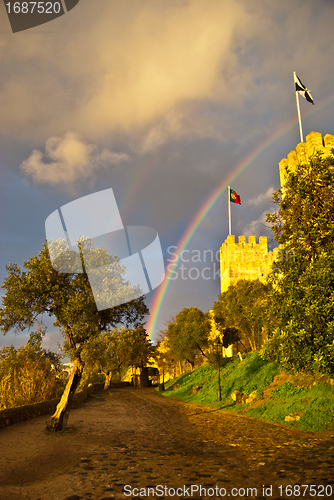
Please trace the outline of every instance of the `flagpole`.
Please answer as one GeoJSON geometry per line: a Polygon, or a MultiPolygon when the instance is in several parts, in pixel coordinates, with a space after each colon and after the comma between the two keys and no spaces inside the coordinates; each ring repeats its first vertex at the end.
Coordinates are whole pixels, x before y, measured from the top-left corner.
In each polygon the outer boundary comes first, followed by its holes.
{"type": "Polygon", "coordinates": [[[229,235],[231,235],[231,218],[230,201],[230,186],[228,186],[228,206],[229,222],[229,235]]]}
{"type": "MultiPolygon", "coordinates": [[[[295,88],[296,101],[298,118],[299,124],[300,134],[301,142],[305,142],[303,140],[303,134],[302,127],[300,110],[298,93],[295,88]]],[[[293,72],[294,78],[294,85],[296,88],[296,74],[297,73],[293,72]]]]}

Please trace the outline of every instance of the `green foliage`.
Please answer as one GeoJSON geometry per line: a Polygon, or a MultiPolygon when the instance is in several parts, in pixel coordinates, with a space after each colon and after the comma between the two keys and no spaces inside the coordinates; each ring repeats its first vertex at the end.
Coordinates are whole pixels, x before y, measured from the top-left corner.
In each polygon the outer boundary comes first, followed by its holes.
{"type": "Polygon", "coordinates": [[[271,280],[273,287],[269,295],[268,308],[268,322],[272,336],[264,346],[261,354],[265,359],[278,361],[284,369],[292,371],[316,371],[329,374],[334,374],[334,257],[333,253],[334,233],[334,156],[324,158],[319,154],[310,159],[306,165],[299,165],[295,172],[289,172],[283,194],[279,189],[273,196],[274,201],[279,207],[279,211],[267,216],[267,221],[271,223],[276,239],[281,246],[278,258],[274,264],[271,280]]]}
{"type": "Polygon", "coordinates": [[[275,397],[280,398],[284,398],[288,396],[291,396],[302,393],[306,389],[299,387],[294,387],[291,382],[286,381],[277,388],[272,391],[272,396],[275,397]]]}
{"type": "Polygon", "coordinates": [[[103,374],[103,381],[109,382],[114,378],[121,379],[126,370],[130,366],[142,369],[147,363],[153,351],[153,347],[148,339],[143,325],[133,329],[117,328],[101,332],[87,340],[82,351],[82,358],[85,364],[81,386],[86,386],[96,380],[99,374],[103,374]]]}
{"type": "MultiPolygon", "coordinates": [[[[0,327],[5,333],[12,329],[20,331],[33,326],[35,321],[41,314],[46,313],[56,318],[54,325],[60,327],[65,335],[71,334],[71,343],[68,347],[74,351],[79,348],[76,344],[82,344],[93,335],[110,327],[116,327],[118,323],[134,324],[139,325],[148,311],[142,297],[118,306],[101,311],[97,310],[86,272],[76,273],[78,266],[78,253],[69,249],[65,254],[61,269],[66,268],[68,272],[59,272],[54,269],[49,258],[49,251],[45,243],[38,257],[35,256],[24,262],[25,271],[21,271],[15,263],[7,265],[8,275],[1,287],[7,290],[3,299],[3,306],[0,310],[0,327]]],[[[109,265],[109,270],[114,282],[108,293],[112,295],[121,295],[128,285],[123,279],[123,270],[115,257],[109,256],[106,250],[102,249],[95,250],[91,240],[82,240],[79,244],[81,251],[81,258],[85,254],[85,262],[95,266],[109,265]]]]}
{"type": "Polygon", "coordinates": [[[166,390],[163,394],[166,396],[170,396],[175,397],[184,401],[204,402],[206,401],[202,400],[204,392],[200,391],[196,394],[191,394],[191,390],[194,386],[198,385],[202,385],[208,380],[216,375],[217,371],[212,368],[211,366],[206,364],[207,365],[203,365],[192,372],[184,373],[172,381],[169,381],[165,386],[166,390]],[[172,389],[174,385],[179,385],[180,387],[176,389],[172,389]]]}
{"type": "Polygon", "coordinates": [[[204,404],[227,411],[242,413],[257,418],[286,425],[300,429],[315,431],[323,431],[327,429],[334,429],[334,387],[320,382],[309,387],[298,387],[297,382],[293,383],[286,381],[271,392],[269,396],[261,401],[265,390],[271,383],[276,375],[280,373],[278,363],[265,361],[256,352],[246,356],[242,362],[237,358],[226,358],[222,360],[221,371],[221,389],[222,401],[217,403],[217,370],[208,365],[204,365],[190,373],[186,373],[166,384],[166,390],[161,395],[199,404],[204,404]],[[235,389],[247,395],[257,390],[257,401],[254,407],[241,404],[236,405],[229,396],[235,389]],[[292,412],[300,416],[300,420],[285,422],[284,418],[292,412]],[[196,386],[200,386],[199,391],[193,394],[191,389],[196,386]]]}
{"type": "Polygon", "coordinates": [[[323,431],[334,428],[334,407],[333,403],[334,393],[333,387],[320,383],[315,386],[307,388],[294,387],[290,382],[284,382],[281,386],[273,390],[270,397],[265,404],[252,409],[247,413],[251,416],[283,424],[305,430],[318,431],[323,431]],[[300,420],[285,422],[285,417],[290,414],[299,415],[300,420]]]}
{"type": "Polygon", "coordinates": [[[0,409],[16,407],[35,403],[59,397],[64,389],[66,382],[65,378],[60,370],[60,356],[41,348],[43,331],[39,331],[30,334],[30,338],[25,346],[15,350],[13,345],[0,349],[0,409]]]}
{"type": "Polygon", "coordinates": [[[40,253],[24,262],[24,272],[15,264],[7,265],[8,275],[1,287],[7,291],[2,299],[3,306],[0,310],[0,327],[5,333],[11,330],[20,331],[32,327],[37,319],[44,313],[55,318],[54,326],[60,327],[64,337],[64,348],[69,354],[74,364],[64,395],[47,425],[48,430],[61,431],[66,425],[64,418],[69,409],[69,403],[81,380],[84,364],[81,358],[81,353],[87,341],[102,332],[121,324],[137,327],[142,323],[145,315],[149,312],[142,297],[129,301],[132,291],[136,296],[137,286],[132,290],[130,284],[124,280],[124,269],[117,258],[108,254],[106,249],[94,249],[92,240],[82,238],[77,243],[79,252],[67,248],[65,241],[50,242],[51,252],[54,259],[54,267],[51,262],[47,242],[40,253]],[[90,270],[96,278],[97,293],[100,304],[110,304],[113,299],[120,305],[98,311],[88,276],[90,270]]]}
{"type": "MultiPolygon", "coordinates": [[[[260,396],[264,388],[268,386],[278,372],[278,367],[276,363],[269,363],[265,361],[256,353],[252,353],[247,356],[244,361],[240,362],[239,358],[223,358],[221,361],[221,392],[222,400],[228,398],[233,391],[238,390],[247,395],[256,390],[260,396]]],[[[191,373],[181,375],[180,377],[169,383],[166,395],[175,396],[187,401],[209,403],[215,401],[217,394],[217,367],[212,367],[209,365],[203,365],[191,373]],[[189,393],[190,389],[196,385],[203,385],[203,388],[196,394],[189,393]],[[180,388],[175,390],[171,388],[176,384],[180,384],[180,388]]]]}
{"type": "Polygon", "coordinates": [[[255,351],[259,346],[261,342],[261,334],[262,328],[265,323],[267,294],[270,286],[257,280],[240,280],[235,284],[229,286],[228,290],[219,296],[219,301],[214,303],[213,310],[216,324],[219,330],[224,334],[224,328],[228,327],[237,329],[239,339],[247,351],[255,351]]]}
{"type": "Polygon", "coordinates": [[[177,361],[176,356],[172,353],[168,342],[168,338],[166,338],[162,341],[159,341],[154,348],[153,357],[156,364],[158,368],[160,375],[165,369],[165,373],[174,374],[174,378],[175,377],[177,361]]]}
{"type": "Polygon", "coordinates": [[[185,308],[177,314],[175,321],[170,323],[167,330],[167,336],[172,355],[174,355],[179,361],[186,360],[193,366],[199,355],[204,355],[204,349],[209,345],[208,338],[211,329],[211,325],[209,319],[202,311],[195,307],[185,308]]]}

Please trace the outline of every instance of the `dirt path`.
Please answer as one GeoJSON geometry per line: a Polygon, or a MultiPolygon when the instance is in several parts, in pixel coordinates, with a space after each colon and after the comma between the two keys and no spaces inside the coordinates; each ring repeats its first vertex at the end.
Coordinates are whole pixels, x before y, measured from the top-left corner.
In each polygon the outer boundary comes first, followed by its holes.
{"type": "Polygon", "coordinates": [[[80,407],[71,411],[67,430],[62,433],[50,433],[45,430],[46,417],[40,417],[0,430],[0,500],[55,500],[104,499],[175,498],[259,498],[263,499],[296,498],[334,498],[334,433],[321,435],[294,431],[279,425],[268,424],[254,419],[165,398],[152,389],[125,388],[112,390],[108,393],[98,392],[80,407]],[[306,486],[299,491],[297,487],[291,492],[286,485],[316,485],[315,489],[306,486]],[[162,484],[163,490],[146,490],[162,484]],[[200,485],[206,492],[195,491],[200,485]],[[273,488],[264,493],[263,486],[273,488]],[[172,488],[183,488],[173,494],[172,488]],[[231,488],[243,488],[238,492],[231,488]],[[257,492],[248,489],[257,487],[257,492]],[[192,492],[189,485],[195,485],[192,492]],[[319,485],[328,486],[326,490],[319,485]]]}

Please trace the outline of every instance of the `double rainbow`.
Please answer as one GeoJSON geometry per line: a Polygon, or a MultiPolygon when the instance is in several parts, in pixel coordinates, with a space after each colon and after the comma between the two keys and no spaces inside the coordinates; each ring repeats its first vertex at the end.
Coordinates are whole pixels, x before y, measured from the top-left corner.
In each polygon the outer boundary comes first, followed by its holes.
{"type": "MultiPolygon", "coordinates": [[[[178,268],[182,256],[182,252],[189,244],[193,239],[204,219],[208,216],[230,184],[255,160],[275,142],[291,130],[297,123],[297,119],[291,119],[272,134],[263,142],[254,149],[230,172],[210,195],[198,211],[179,241],[175,252],[178,257],[169,268],[164,281],[157,291],[151,306],[151,312],[146,326],[150,340],[153,340],[156,327],[168,290],[172,281],[170,277],[178,268]]],[[[323,100],[317,108],[313,109],[303,116],[307,117],[319,111],[334,101],[332,97],[330,99],[323,100]]]]}

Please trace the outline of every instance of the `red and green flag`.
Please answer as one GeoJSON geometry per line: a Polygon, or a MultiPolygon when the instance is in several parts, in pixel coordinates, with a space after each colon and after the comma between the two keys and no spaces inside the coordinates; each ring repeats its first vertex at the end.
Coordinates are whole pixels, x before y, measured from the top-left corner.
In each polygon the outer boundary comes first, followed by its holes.
{"type": "Polygon", "coordinates": [[[241,200],[240,195],[238,195],[231,187],[230,190],[230,201],[234,203],[240,204],[241,206],[241,200]]]}

